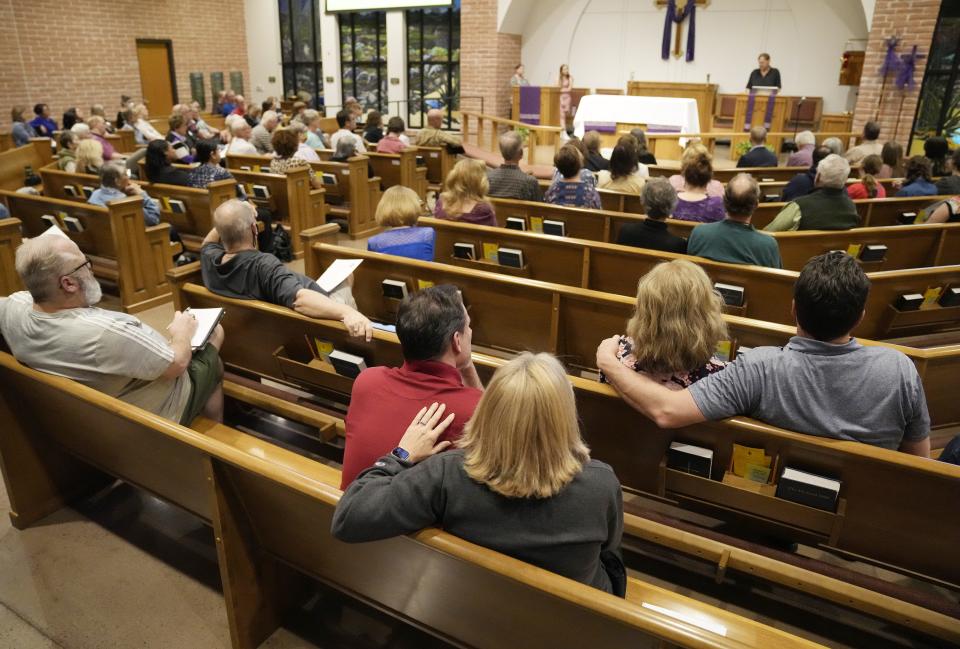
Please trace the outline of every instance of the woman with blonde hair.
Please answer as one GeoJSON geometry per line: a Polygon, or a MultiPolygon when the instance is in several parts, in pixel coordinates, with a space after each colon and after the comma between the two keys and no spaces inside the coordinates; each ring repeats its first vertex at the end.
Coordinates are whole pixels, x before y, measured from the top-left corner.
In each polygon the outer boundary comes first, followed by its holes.
{"type": "MultiPolygon", "coordinates": [[[[727,338],[727,328],[722,316],[722,299],[713,288],[713,284],[701,267],[689,261],[677,259],[672,261],[660,263],[639,280],[634,314],[626,325],[626,335],[620,336],[617,357],[628,368],[644,373],[671,389],[681,390],[708,375],[725,369],[725,362],[713,357],[718,343],[727,338]]],[[[601,383],[607,379],[601,374],[601,383]]]]}
{"type": "Polygon", "coordinates": [[[485,164],[479,160],[463,159],[456,163],[445,179],[443,190],[437,198],[434,213],[437,218],[490,226],[498,226],[493,206],[486,200],[489,188],[485,164]]]}
{"type": "Polygon", "coordinates": [[[75,151],[77,173],[95,174],[99,174],[104,164],[103,151],[102,145],[94,138],[80,140],[75,151]]]}
{"type": "Polygon", "coordinates": [[[620,550],[623,527],[622,496],[619,482],[610,466],[591,458],[580,434],[573,391],[562,365],[551,355],[524,353],[497,369],[455,449],[441,454],[452,442],[436,442],[454,416],[443,418],[445,407],[435,403],[419,412],[392,453],[381,458],[354,481],[341,498],[333,518],[332,533],[345,542],[366,542],[414,532],[436,524],[451,534],[619,596],[624,596],[626,581],[620,550]]]}
{"type": "Polygon", "coordinates": [[[416,192],[405,186],[396,185],[389,188],[383,193],[375,214],[376,223],[387,230],[368,239],[368,250],[375,252],[400,256],[427,261],[433,261],[436,231],[430,227],[417,227],[417,222],[420,216],[425,214],[425,208],[416,192]]]}
{"type": "MultiPolygon", "coordinates": [[[[682,170],[700,160],[710,163],[712,172],[712,157],[706,147],[699,142],[693,142],[685,148],[681,158],[681,173],[670,176],[669,181],[676,191],[679,193],[687,190],[687,184],[682,170]]],[[[711,178],[706,186],[706,192],[707,196],[713,196],[722,197],[724,193],[724,187],[722,183],[716,180],[711,178]]]]}
{"type": "Polygon", "coordinates": [[[133,123],[135,134],[135,138],[138,144],[146,144],[155,140],[163,140],[164,136],[148,121],[149,112],[145,104],[139,104],[133,110],[133,123]]]}

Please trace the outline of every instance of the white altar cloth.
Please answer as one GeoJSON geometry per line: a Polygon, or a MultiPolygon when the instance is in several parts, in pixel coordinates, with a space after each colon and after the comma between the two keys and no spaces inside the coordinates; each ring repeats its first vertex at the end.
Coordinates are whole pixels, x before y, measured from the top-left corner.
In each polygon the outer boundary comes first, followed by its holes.
{"type": "Polygon", "coordinates": [[[650,97],[622,95],[603,95],[595,94],[582,96],[574,118],[574,132],[577,137],[583,137],[585,130],[584,123],[633,123],[672,127],[683,133],[700,133],[700,127],[697,100],[689,98],[650,97]]]}

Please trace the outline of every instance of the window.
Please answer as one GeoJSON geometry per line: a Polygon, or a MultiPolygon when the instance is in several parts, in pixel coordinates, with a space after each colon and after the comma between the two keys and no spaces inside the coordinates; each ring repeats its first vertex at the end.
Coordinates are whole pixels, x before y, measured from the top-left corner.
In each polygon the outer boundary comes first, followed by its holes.
{"type": "Polygon", "coordinates": [[[406,12],[408,58],[408,126],[421,129],[425,124],[425,113],[435,107],[444,110],[446,114],[445,128],[459,129],[460,55],[460,0],[454,0],[451,7],[410,10],[406,12]]]}
{"type": "Polygon", "coordinates": [[[386,21],[384,11],[369,11],[367,12],[344,13],[339,16],[339,26],[341,46],[342,90],[344,101],[351,96],[356,98],[365,110],[374,109],[386,113],[387,103],[386,21]]]}
{"type": "MultiPolygon", "coordinates": [[[[960,144],[960,1],[949,0],[942,3],[926,66],[912,137],[924,140],[929,137],[941,135],[960,144]]],[[[909,45],[901,45],[901,53],[909,53],[909,45]]],[[[910,151],[914,150],[916,144],[912,141],[910,151]]],[[[919,65],[915,75],[920,73],[919,65]]]]}
{"type": "Polygon", "coordinates": [[[279,11],[284,97],[297,95],[311,107],[318,108],[323,107],[323,81],[320,40],[321,35],[319,0],[279,0],[279,11]]]}

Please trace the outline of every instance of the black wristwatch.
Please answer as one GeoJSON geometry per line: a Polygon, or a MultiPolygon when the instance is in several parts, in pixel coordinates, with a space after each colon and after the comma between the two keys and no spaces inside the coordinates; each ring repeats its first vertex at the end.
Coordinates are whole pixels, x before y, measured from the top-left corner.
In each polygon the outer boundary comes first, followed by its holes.
{"type": "Polygon", "coordinates": [[[402,448],[403,447],[398,446],[391,451],[391,455],[403,462],[407,462],[409,458],[409,452],[402,448]]]}

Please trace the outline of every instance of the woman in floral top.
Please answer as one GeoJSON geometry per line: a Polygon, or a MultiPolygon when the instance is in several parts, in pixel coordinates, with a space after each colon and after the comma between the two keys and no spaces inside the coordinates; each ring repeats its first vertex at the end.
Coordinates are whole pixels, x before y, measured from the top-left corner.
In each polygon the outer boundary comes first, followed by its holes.
{"type": "Polygon", "coordinates": [[[272,174],[286,174],[288,170],[306,167],[313,188],[323,188],[322,180],[317,177],[307,161],[297,155],[298,148],[300,143],[298,134],[287,128],[278,128],[273,134],[271,141],[274,151],[277,157],[271,160],[269,169],[272,174]]]}
{"type": "MultiPolygon", "coordinates": [[[[722,301],[705,272],[697,265],[685,260],[675,260],[659,264],[641,278],[638,284],[635,312],[627,324],[625,335],[621,337],[617,356],[625,366],[647,375],[672,389],[681,390],[710,374],[723,370],[727,364],[713,356],[718,344],[727,338],[726,324],[722,317],[722,301]]],[[[607,382],[601,373],[600,382],[607,382]]]]}

